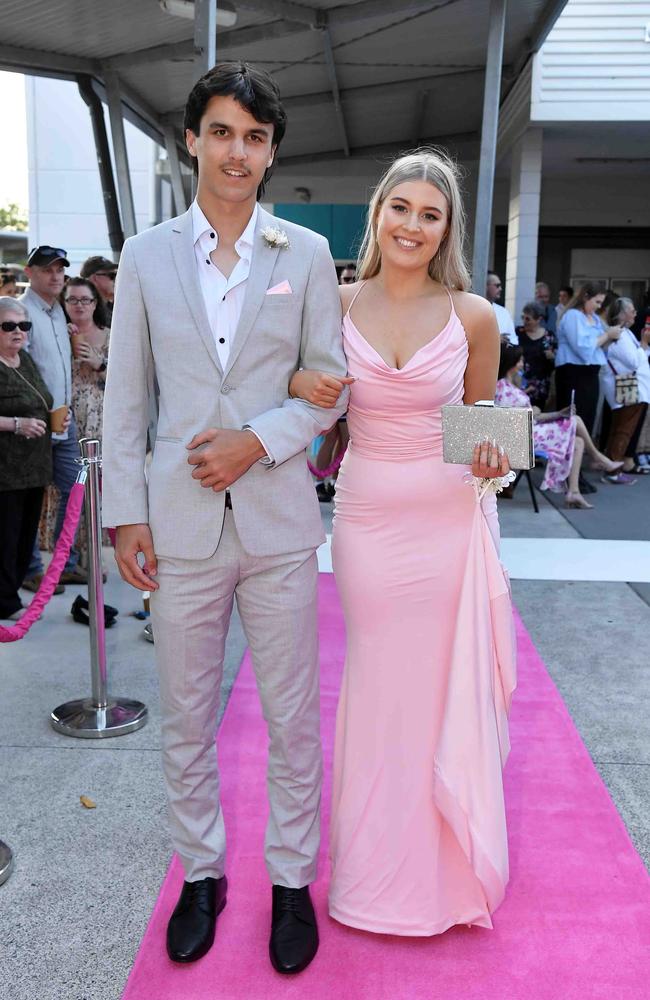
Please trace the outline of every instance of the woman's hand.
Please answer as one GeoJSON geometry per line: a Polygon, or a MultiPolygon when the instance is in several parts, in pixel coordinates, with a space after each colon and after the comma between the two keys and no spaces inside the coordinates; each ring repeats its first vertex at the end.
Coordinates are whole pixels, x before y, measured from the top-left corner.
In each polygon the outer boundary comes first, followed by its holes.
{"type": "Polygon", "coordinates": [[[509,460],[503,448],[497,446],[496,441],[485,440],[476,444],[473,455],[472,474],[478,478],[494,478],[506,476],[510,470],[509,460]]]}
{"type": "Polygon", "coordinates": [[[607,339],[612,342],[617,341],[620,339],[622,332],[622,327],[619,325],[615,326],[607,327],[606,331],[607,339]]]}
{"type": "Polygon", "coordinates": [[[96,370],[99,370],[103,362],[102,354],[94,348],[88,343],[84,341],[77,344],[76,349],[76,358],[96,370]]]}
{"type": "Polygon", "coordinates": [[[545,357],[549,360],[554,360],[556,355],[556,352],[552,349],[547,349],[544,351],[545,357]]]}
{"type": "Polygon", "coordinates": [[[337,376],[324,372],[305,369],[296,372],[291,379],[289,387],[289,395],[293,398],[299,398],[322,408],[334,408],[345,386],[353,383],[356,379],[350,376],[337,376]]]}
{"type": "Polygon", "coordinates": [[[32,418],[20,417],[18,427],[16,432],[18,436],[32,439],[42,437],[46,432],[47,428],[45,422],[37,418],[32,418]]]}

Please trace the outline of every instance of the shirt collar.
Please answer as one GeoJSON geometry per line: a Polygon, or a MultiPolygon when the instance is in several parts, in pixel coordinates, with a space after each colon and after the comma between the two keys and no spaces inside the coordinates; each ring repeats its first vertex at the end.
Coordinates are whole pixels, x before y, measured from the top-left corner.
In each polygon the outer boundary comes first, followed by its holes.
{"type": "MultiPolygon", "coordinates": [[[[206,233],[215,233],[215,248],[218,244],[218,233],[216,229],[212,227],[205,216],[196,199],[192,202],[192,215],[193,241],[195,245],[206,233]]],[[[243,249],[250,249],[253,247],[255,230],[260,206],[256,203],[248,223],[241,235],[235,243],[235,248],[239,255],[244,256],[240,251],[243,249]]]]}
{"type": "Polygon", "coordinates": [[[25,294],[34,299],[43,311],[50,313],[55,310],[57,306],[61,306],[57,299],[51,306],[29,286],[26,290],[25,294]]]}

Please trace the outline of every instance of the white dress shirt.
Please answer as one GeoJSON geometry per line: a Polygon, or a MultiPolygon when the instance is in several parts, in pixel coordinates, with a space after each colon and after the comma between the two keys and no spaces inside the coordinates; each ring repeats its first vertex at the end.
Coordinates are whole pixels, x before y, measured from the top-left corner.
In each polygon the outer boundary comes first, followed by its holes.
{"type": "Polygon", "coordinates": [[[496,316],[500,334],[508,337],[510,344],[517,346],[519,342],[512,317],[506,308],[493,301],[492,305],[496,316]]]}
{"type": "Polygon", "coordinates": [[[192,220],[195,256],[201,290],[208,318],[221,365],[225,371],[243,305],[250,268],[258,210],[257,203],[245,229],[235,244],[235,249],[240,258],[229,277],[225,277],[211,259],[211,252],[217,248],[219,238],[217,232],[209,223],[195,199],[192,205],[192,220]]]}
{"type": "MultiPolygon", "coordinates": [[[[195,257],[203,300],[221,365],[225,373],[232,345],[242,311],[250,269],[258,211],[257,202],[245,229],[235,244],[235,249],[240,259],[227,279],[211,259],[211,252],[218,247],[218,233],[209,223],[196,200],[192,204],[192,220],[195,257]]],[[[253,429],[245,425],[243,429],[249,429],[260,441],[266,452],[265,456],[259,460],[265,466],[273,465],[274,461],[265,443],[253,429]]]]}

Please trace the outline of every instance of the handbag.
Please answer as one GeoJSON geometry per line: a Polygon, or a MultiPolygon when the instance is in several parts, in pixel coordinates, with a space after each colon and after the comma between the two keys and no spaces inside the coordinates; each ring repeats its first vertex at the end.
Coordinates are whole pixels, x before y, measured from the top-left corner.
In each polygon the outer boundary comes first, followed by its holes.
{"type": "Polygon", "coordinates": [[[615,377],[615,402],[620,405],[625,406],[633,405],[639,403],[639,387],[637,375],[634,373],[618,374],[615,369],[612,363],[608,359],[608,363],[615,377]]]}
{"type": "Polygon", "coordinates": [[[490,401],[480,401],[472,405],[442,405],[443,461],[452,464],[471,465],[476,441],[494,440],[505,450],[511,469],[520,470],[530,470],[535,464],[533,440],[533,408],[497,406],[490,401]]]}

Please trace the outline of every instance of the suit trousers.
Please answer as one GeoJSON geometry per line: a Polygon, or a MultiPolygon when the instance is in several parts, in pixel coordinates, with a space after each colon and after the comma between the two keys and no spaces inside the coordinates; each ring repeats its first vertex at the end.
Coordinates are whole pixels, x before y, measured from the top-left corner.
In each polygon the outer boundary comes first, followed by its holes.
{"type": "Polygon", "coordinates": [[[224,875],[227,840],[221,806],[216,737],[225,644],[234,599],[250,649],[269,740],[267,782],[270,812],[265,839],[265,859],[271,883],[299,889],[315,880],[320,836],[320,806],[322,775],[317,618],[317,560],[314,548],[277,556],[254,556],[243,551],[231,509],[226,509],[221,537],[215,553],[205,561],[158,557],[158,590],[152,593],[151,609],[161,693],[163,759],[173,843],[189,881],[224,875]]]}

